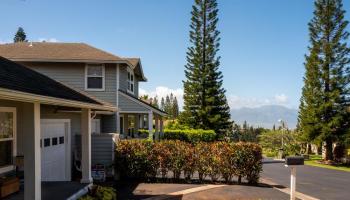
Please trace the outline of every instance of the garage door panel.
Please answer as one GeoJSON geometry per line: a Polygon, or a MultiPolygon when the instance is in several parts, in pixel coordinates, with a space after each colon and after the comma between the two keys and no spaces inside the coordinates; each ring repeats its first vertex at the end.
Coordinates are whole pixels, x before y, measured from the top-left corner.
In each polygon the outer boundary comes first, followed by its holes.
{"type": "Polygon", "coordinates": [[[42,181],[69,181],[69,173],[70,167],[67,167],[67,159],[67,155],[69,155],[69,151],[68,144],[65,140],[69,137],[69,131],[68,127],[70,122],[66,120],[42,120],[41,127],[41,161],[42,181]]]}

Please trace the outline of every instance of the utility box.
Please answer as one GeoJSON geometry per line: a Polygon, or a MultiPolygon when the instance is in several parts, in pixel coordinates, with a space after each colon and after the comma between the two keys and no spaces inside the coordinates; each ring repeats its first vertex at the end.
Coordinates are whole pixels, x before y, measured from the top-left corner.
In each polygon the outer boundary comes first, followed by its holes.
{"type": "Polygon", "coordinates": [[[298,165],[304,165],[304,157],[302,156],[287,156],[285,159],[285,164],[289,166],[298,165]]]}

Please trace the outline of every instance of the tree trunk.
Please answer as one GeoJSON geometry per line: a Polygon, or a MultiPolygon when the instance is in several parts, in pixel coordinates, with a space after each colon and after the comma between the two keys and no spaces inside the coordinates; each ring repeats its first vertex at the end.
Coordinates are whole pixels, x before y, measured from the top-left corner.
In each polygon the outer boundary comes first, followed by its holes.
{"type": "Polygon", "coordinates": [[[308,155],[312,153],[312,151],[311,147],[312,147],[311,143],[307,143],[306,151],[306,155],[307,153],[308,155]]]}
{"type": "Polygon", "coordinates": [[[333,144],[331,139],[327,139],[326,141],[325,150],[325,160],[333,160],[333,144]]]}

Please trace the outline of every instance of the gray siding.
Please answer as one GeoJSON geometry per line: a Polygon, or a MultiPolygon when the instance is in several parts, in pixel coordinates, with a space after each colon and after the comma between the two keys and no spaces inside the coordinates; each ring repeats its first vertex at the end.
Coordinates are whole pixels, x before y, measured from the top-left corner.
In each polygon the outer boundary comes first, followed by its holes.
{"type": "MultiPolygon", "coordinates": [[[[119,89],[124,91],[127,92],[127,67],[122,65],[119,65],[119,74],[120,72],[119,79],[119,89]]],[[[132,94],[136,97],[138,97],[139,93],[139,82],[137,77],[135,75],[134,90],[134,94],[132,94]]]]}
{"type": "Polygon", "coordinates": [[[102,115],[101,118],[101,129],[102,133],[116,133],[117,131],[117,126],[116,126],[117,124],[116,115],[102,115]]]}
{"type": "Polygon", "coordinates": [[[121,94],[119,94],[119,106],[120,111],[149,111],[149,109],[129,99],[125,97],[121,94]]]}
{"type": "MultiPolygon", "coordinates": [[[[103,164],[107,167],[113,164],[114,156],[114,152],[115,146],[113,138],[115,136],[112,134],[102,134],[100,135],[92,135],[91,144],[92,153],[91,156],[92,161],[92,165],[99,164],[103,164]]],[[[76,134],[75,139],[77,142],[78,155],[81,155],[81,135],[77,135],[76,134]]]]}
{"type": "Polygon", "coordinates": [[[84,91],[100,99],[113,104],[116,105],[116,64],[105,64],[105,91],[85,91],[85,63],[22,63],[27,66],[49,77],[65,84],[79,90],[84,91]]]}

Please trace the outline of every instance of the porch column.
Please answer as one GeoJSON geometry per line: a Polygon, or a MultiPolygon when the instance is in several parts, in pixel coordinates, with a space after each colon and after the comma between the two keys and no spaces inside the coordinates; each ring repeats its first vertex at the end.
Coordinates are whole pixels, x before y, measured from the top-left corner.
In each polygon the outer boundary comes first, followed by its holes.
{"type": "Polygon", "coordinates": [[[116,123],[116,134],[117,132],[120,136],[121,133],[120,128],[121,127],[120,120],[120,116],[119,112],[117,112],[115,113],[116,123]]]}
{"type": "Polygon", "coordinates": [[[91,109],[82,109],[81,116],[81,131],[82,145],[81,144],[82,151],[82,159],[81,163],[82,169],[82,176],[81,183],[90,183],[93,181],[91,175],[91,109]]]}
{"type": "Polygon", "coordinates": [[[129,137],[129,130],[128,132],[129,127],[128,114],[124,114],[124,136],[126,139],[128,135],[129,137]]]}
{"type": "Polygon", "coordinates": [[[153,139],[153,113],[151,110],[148,114],[148,125],[149,133],[149,137],[153,139]]]}
{"type": "Polygon", "coordinates": [[[160,138],[163,138],[164,134],[164,130],[162,129],[164,129],[163,122],[163,117],[160,117],[160,138]]]}
{"type": "Polygon", "coordinates": [[[160,140],[159,127],[159,119],[158,115],[155,115],[155,139],[156,141],[160,140]]]}
{"type": "Polygon", "coordinates": [[[134,125],[135,135],[139,136],[138,135],[138,131],[140,127],[140,115],[139,114],[135,114],[135,118],[134,125]]]}
{"type": "Polygon", "coordinates": [[[23,145],[24,155],[24,177],[25,175],[24,184],[24,200],[41,200],[41,160],[40,137],[41,134],[40,129],[40,103],[23,103],[23,115],[24,119],[22,123],[25,128],[24,141],[23,145]]]}

